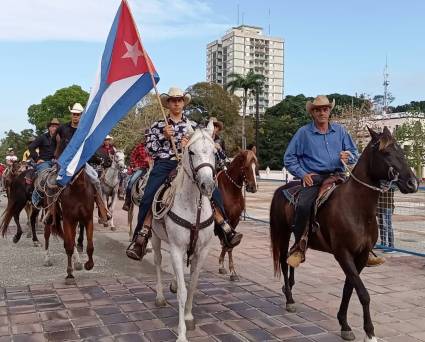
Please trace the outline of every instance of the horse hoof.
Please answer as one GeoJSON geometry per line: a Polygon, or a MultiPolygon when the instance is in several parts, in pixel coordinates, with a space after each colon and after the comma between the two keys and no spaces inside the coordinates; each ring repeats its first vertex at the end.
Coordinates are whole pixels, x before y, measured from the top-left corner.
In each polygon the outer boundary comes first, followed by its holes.
{"type": "Polygon", "coordinates": [[[27,232],[26,236],[27,238],[31,238],[32,236],[32,232],[27,232]]]}
{"type": "Polygon", "coordinates": [[[76,246],[78,252],[81,253],[83,253],[84,248],[82,244],[80,245],[81,244],[77,244],[77,248],[76,246]]]}
{"type": "Polygon", "coordinates": [[[50,260],[46,260],[43,265],[46,267],[50,267],[54,265],[53,264],[50,260]]]}
{"type": "Polygon", "coordinates": [[[116,231],[116,227],[114,226],[112,226],[110,227],[111,231],[116,231]]]}
{"type": "Polygon", "coordinates": [[[349,330],[351,331],[341,331],[341,337],[342,339],[347,341],[351,341],[355,340],[355,336],[353,332],[353,331],[349,330]]]}
{"type": "Polygon", "coordinates": [[[94,263],[89,261],[88,261],[84,264],[84,268],[88,271],[92,269],[93,269],[94,263]]]}
{"type": "Polygon", "coordinates": [[[65,279],[65,285],[75,285],[76,283],[75,278],[72,276],[67,276],[65,279]]]}
{"type": "Polygon", "coordinates": [[[364,342],[377,342],[377,340],[375,336],[370,337],[370,338],[366,335],[364,339],[364,342]]]}
{"type": "Polygon", "coordinates": [[[40,242],[38,241],[33,241],[33,246],[36,247],[41,247],[42,246],[40,242]]]}
{"type": "Polygon", "coordinates": [[[179,337],[176,341],[177,342],[188,342],[187,338],[183,337],[179,337]]]}
{"type": "Polygon", "coordinates": [[[104,228],[105,227],[108,227],[108,223],[103,223],[104,228]]]}
{"type": "Polygon", "coordinates": [[[156,306],[159,307],[165,307],[167,304],[165,298],[156,298],[155,303],[156,306]]]}
{"type": "Polygon", "coordinates": [[[224,268],[219,268],[219,274],[223,274],[223,275],[227,274],[227,270],[224,268]]]}
{"type": "Polygon", "coordinates": [[[177,293],[177,285],[176,283],[172,281],[170,284],[170,292],[175,293],[173,294],[177,293]]]}
{"type": "Polygon", "coordinates": [[[193,330],[195,330],[196,325],[195,324],[195,320],[193,319],[191,320],[185,320],[186,328],[188,331],[193,330]]]}
{"type": "Polygon", "coordinates": [[[291,313],[295,313],[296,311],[296,307],[295,303],[287,303],[286,306],[286,310],[291,313]]]}
{"type": "Polygon", "coordinates": [[[230,275],[230,281],[236,282],[240,280],[239,279],[238,275],[234,274],[230,275]]]}
{"type": "Polygon", "coordinates": [[[19,242],[20,239],[22,234],[16,234],[13,238],[13,243],[17,244],[15,243],[19,242]]]}
{"type": "Polygon", "coordinates": [[[81,262],[78,262],[74,263],[74,269],[78,271],[81,271],[83,268],[83,264],[81,262]]]}

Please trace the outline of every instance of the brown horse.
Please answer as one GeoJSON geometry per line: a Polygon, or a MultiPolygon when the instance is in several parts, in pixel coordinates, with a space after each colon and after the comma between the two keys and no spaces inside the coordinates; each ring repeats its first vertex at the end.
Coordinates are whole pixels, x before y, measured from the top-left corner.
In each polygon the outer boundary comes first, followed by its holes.
{"type": "Polygon", "coordinates": [[[13,164],[9,165],[8,165],[3,174],[3,186],[6,191],[6,194],[9,199],[10,193],[10,189],[13,179],[20,174],[23,170],[22,164],[19,162],[13,162],[13,164]]]}
{"type": "MultiPolygon", "coordinates": [[[[219,189],[222,196],[227,217],[230,225],[235,228],[239,223],[241,214],[245,208],[245,203],[242,190],[244,183],[248,192],[255,193],[257,189],[256,175],[257,159],[253,151],[249,150],[245,150],[238,153],[229,166],[227,170],[220,172],[217,177],[219,189]]],[[[222,245],[222,250],[219,259],[219,274],[226,274],[227,270],[224,266],[224,261],[226,253],[228,253],[229,261],[230,280],[234,281],[238,280],[234,265],[232,252],[233,250],[222,245]]]]}
{"type": "MultiPolygon", "coordinates": [[[[372,138],[362,154],[350,177],[347,181],[336,188],[327,201],[318,211],[317,219],[320,225],[320,230],[316,233],[311,234],[309,240],[310,248],[333,254],[346,276],[341,303],[337,317],[341,328],[341,337],[346,340],[354,340],[355,337],[347,321],[347,310],[352,293],[355,288],[363,309],[364,319],[365,341],[376,341],[374,329],[369,310],[370,298],[368,292],[361,279],[360,274],[377,239],[378,231],[376,216],[377,201],[381,190],[379,186],[381,180],[393,181],[398,187],[402,193],[412,193],[417,191],[418,187],[417,179],[407,164],[403,151],[392,136],[388,129],[384,128],[383,133],[377,133],[369,129],[372,138]]],[[[271,205],[270,214],[270,234],[273,256],[275,274],[280,276],[280,269],[284,277],[284,284],[282,290],[286,297],[286,309],[291,312],[295,312],[295,305],[292,296],[292,288],[294,284],[294,270],[291,266],[288,274],[288,266],[286,262],[294,213],[294,208],[286,199],[282,192],[283,186],[275,191],[271,205]]]]}
{"type": "Polygon", "coordinates": [[[31,198],[34,187],[32,180],[34,178],[35,170],[33,169],[29,169],[12,178],[9,185],[9,190],[7,207],[2,215],[2,219],[0,225],[0,230],[4,236],[6,233],[11,220],[13,217],[17,227],[17,232],[13,238],[13,242],[16,243],[20,240],[23,232],[20,223],[20,214],[23,209],[31,208],[27,214],[29,218],[32,233],[33,243],[36,247],[40,246],[36,233],[36,223],[39,211],[39,210],[31,206],[31,198]]]}
{"type": "Polygon", "coordinates": [[[66,283],[71,285],[74,281],[72,260],[74,259],[75,270],[78,270],[82,268],[75,242],[76,232],[76,228],[79,223],[84,225],[86,231],[87,245],[86,249],[88,257],[88,261],[84,265],[85,270],[90,270],[94,267],[93,256],[94,247],[93,242],[93,229],[94,231],[93,219],[94,201],[95,191],[87,176],[84,171],[81,171],[73,180],[61,193],[56,203],[49,222],[45,226],[44,237],[45,235],[45,251],[46,249],[45,263],[46,267],[52,265],[49,254],[49,242],[50,234],[58,235],[64,239],[64,247],[68,258],[66,283]],[[59,220],[62,219],[62,224],[59,220]]]}

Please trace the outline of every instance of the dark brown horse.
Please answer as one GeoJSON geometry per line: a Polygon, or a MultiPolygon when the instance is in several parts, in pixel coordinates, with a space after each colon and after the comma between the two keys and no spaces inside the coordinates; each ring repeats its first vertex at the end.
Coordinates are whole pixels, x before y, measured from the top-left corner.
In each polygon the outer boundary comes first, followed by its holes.
{"type": "MultiPolygon", "coordinates": [[[[320,230],[309,237],[309,248],[333,254],[346,276],[341,303],[337,317],[341,328],[341,337],[346,340],[353,340],[355,337],[347,321],[347,310],[352,293],[355,288],[363,309],[364,319],[365,341],[376,341],[374,329],[369,310],[370,298],[368,292],[361,279],[360,274],[377,239],[378,233],[376,214],[380,180],[394,181],[402,193],[412,193],[417,191],[418,187],[417,179],[407,164],[403,151],[392,136],[388,129],[384,128],[383,133],[377,133],[369,129],[372,139],[363,152],[348,181],[337,187],[328,200],[318,212],[317,219],[320,225],[320,230]]],[[[294,284],[294,270],[291,266],[288,274],[288,266],[286,262],[294,213],[293,207],[286,199],[282,192],[283,186],[275,191],[271,205],[270,214],[270,232],[275,274],[283,273],[284,283],[282,290],[286,297],[286,306],[288,311],[295,312],[295,306],[292,294],[292,288],[294,284]]]]}
{"type": "Polygon", "coordinates": [[[49,240],[50,234],[58,235],[64,239],[64,246],[68,259],[66,283],[73,283],[74,281],[72,260],[77,271],[82,268],[75,242],[76,230],[79,223],[84,225],[86,231],[87,245],[86,249],[88,257],[88,261],[84,265],[85,270],[90,270],[94,267],[93,256],[94,247],[93,242],[93,232],[94,228],[93,221],[94,199],[95,191],[87,176],[82,170],[74,179],[61,193],[56,204],[51,216],[53,218],[45,226],[45,247],[46,251],[45,262],[46,267],[51,265],[49,253],[49,240]]]}
{"type": "MultiPolygon", "coordinates": [[[[247,192],[255,193],[257,190],[256,173],[257,159],[253,151],[247,150],[239,152],[230,164],[227,170],[219,173],[217,177],[218,181],[218,185],[222,196],[227,217],[231,226],[235,228],[238,224],[242,213],[245,208],[245,203],[243,195],[243,185],[245,184],[247,192]]],[[[234,266],[233,257],[232,253],[233,249],[230,249],[223,246],[221,254],[219,258],[219,273],[225,274],[228,272],[224,266],[224,260],[226,253],[228,253],[229,261],[230,280],[234,281],[238,279],[234,266]]]]}
{"type": "Polygon", "coordinates": [[[13,164],[9,165],[5,170],[3,174],[3,185],[6,192],[7,197],[9,198],[10,194],[10,189],[13,179],[17,177],[23,170],[23,165],[19,162],[13,162],[13,164]]]}
{"type": "Polygon", "coordinates": [[[16,243],[20,240],[23,232],[19,220],[21,211],[29,206],[32,207],[30,211],[30,224],[32,233],[32,237],[34,246],[41,246],[36,234],[36,223],[39,211],[39,210],[31,206],[31,198],[34,187],[33,182],[35,170],[33,169],[29,169],[22,172],[14,177],[10,180],[7,206],[2,216],[0,227],[3,237],[6,233],[11,220],[13,217],[17,227],[17,232],[13,238],[13,242],[16,243]]]}

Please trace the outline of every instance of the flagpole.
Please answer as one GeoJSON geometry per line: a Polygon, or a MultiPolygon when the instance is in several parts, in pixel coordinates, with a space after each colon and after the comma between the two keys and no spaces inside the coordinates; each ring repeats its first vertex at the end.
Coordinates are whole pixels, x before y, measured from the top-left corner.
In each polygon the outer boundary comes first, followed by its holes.
{"type": "MultiPolygon", "coordinates": [[[[165,122],[168,126],[168,120],[160,98],[160,96],[155,79],[153,75],[153,71],[151,67],[150,60],[150,59],[146,53],[146,52],[142,43],[139,32],[132,13],[128,4],[127,0],[122,0],[123,3],[127,3],[126,4],[129,9],[129,12],[134,23],[136,28],[136,32],[140,43],[143,55],[146,61],[146,62],[153,86],[155,90],[156,97],[162,113],[165,122]]],[[[180,156],[178,155],[176,145],[174,140],[174,136],[171,136],[170,139],[172,147],[178,161],[180,160],[180,156]]]]}

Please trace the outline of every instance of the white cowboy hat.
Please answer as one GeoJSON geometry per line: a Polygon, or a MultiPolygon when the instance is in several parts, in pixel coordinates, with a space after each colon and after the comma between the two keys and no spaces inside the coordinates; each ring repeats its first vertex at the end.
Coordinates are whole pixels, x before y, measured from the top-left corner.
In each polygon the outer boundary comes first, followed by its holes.
{"type": "Polygon", "coordinates": [[[68,106],[68,108],[71,113],[75,113],[79,114],[83,112],[84,111],[84,107],[79,103],[75,103],[72,108],[68,106]]]}
{"type": "Polygon", "coordinates": [[[104,140],[113,140],[113,137],[109,135],[107,135],[104,140]]]}
{"type": "Polygon", "coordinates": [[[8,150],[9,152],[14,150],[14,148],[8,148],[8,150]]]}
{"type": "Polygon", "coordinates": [[[168,92],[169,93],[164,93],[160,95],[161,102],[163,107],[168,108],[168,100],[171,98],[182,98],[184,99],[185,107],[191,100],[191,96],[189,93],[185,93],[179,88],[175,87],[171,87],[168,92]]]}
{"type": "Polygon", "coordinates": [[[313,102],[309,101],[307,101],[306,106],[306,110],[311,114],[313,109],[319,107],[329,107],[331,111],[334,108],[335,104],[335,99],[332,100],[332,102],[329,102],[329,99],[326,97],[328,96],[320,95],[316,97],[313,102]]]}

